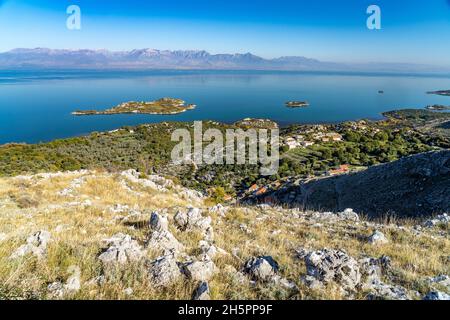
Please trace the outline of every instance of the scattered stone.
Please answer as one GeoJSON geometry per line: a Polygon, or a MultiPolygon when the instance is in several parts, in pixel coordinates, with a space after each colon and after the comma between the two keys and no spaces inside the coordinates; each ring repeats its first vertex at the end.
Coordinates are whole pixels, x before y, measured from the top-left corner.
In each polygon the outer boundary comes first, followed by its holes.
{"type": "Polygon", "coordinates": [[[68,268],[68,272],[72,275],[67,279],[66,284],[64,287],[65,291],[71,293],[79,291],[81,288],[81,281],[80,276],[81,278],[81,272],[79,267],[77,266],[71,266],[68,268]]]}
{"type": "Polygon", "coordinates": [[[229,209],[225,207],[221,204],[217,204],[209,209],[209,212],[212,213],[217,213],[219,216],[224,217],[225,217],[226,213],[228,210],[229,209]]]}
{"type": "Polygon", "coordinates": [[[152,230],[161,232],[164,231],[168,231],[168,221],[167,216],[160,215],[157,211],[153,211],[155,212],[152,212],[150,220],[150,226],[152,230]]]}
{"type": "Polygon", "coordinates": [[[244,268],[244,272],[250,276],[253,280],[258,281],[270,281],[275,276],[279,269],[278,263],[270,256],[261,256],[259,257],[254,257],[246,262],[244,268]]]}
{"type": "Polygon", "coordinates": [[[125,289],[124,288],[123,292],[125,295],[130,296],[132,295],[134,291],[133,290],[133,289],[129,287],[125,289]]]}
{"type": "Polygon", "coordinates": [[[186,213],[182,211],[178,211],[175,215],[174,218],[174,222],[177,226],[179,228],[184,231],[188,223],[188,217],[186,213]]]}
{"type": "Polygon", "coordinates": [[[212,260],[215,257],[218,252],[217,248],[213,245],[211,244],[207,241],[201,240],[199,243],[199,247],[202,254],[205,255],[209,256],[212,260]]]}
{"type": "Polygon", "coordinates": [[[104,252],[99,255],[99,260],[106,264],[115,263],[124,264],[126,263],[140,260],[144,256],[144,252],[142,248],[137,241],[132,239],[131,236],[119,233],[110,238],[105,240],[109,246],[104,252]]]}
{"type": "Polygon", "coordinates": [[[170,253],[166,255],[158,258],[154,261],[151,264],[149,272],[152,283],[157,287],[166,287],[182,279],[183,276],[175,258],[173,254],[170,253]]]}
{"type": "Polygon", "coordinates": [[[323,249],[324,250],[315,251],[310,253],[305,257],[305,261],[307,269],[307,275],[311,276],[323,283],[326,284],[333,282],[340,284],[344,290],[353,290],[360,284],[361,276],[359,266],[356,260],[351,257],[343,250],[339,250],[323,249]]]}
{"type": "Polygon", "coordinates": [[[71,182],[69,187],[62,190],[57,193],[58,195],[63,196],[73,196],[75,191],[79,188],[84,184],[86,180],[86,176],[84,176],[76,178],[71,182]]]}
{"type": "Polygon", "coordinates": [[[175,237],[170,231],[153,231],[150,236],[146,243],[147,248],[158,250],[169,251],[174,250],[175,252],[184,251],[184,247],[175,237]]]}
{"type": "Polygon", "coordinates": [[[174,183],[160,176],[152,175],[145,179],[140,177],[140,173],[133,169],[131,169],[121,172],[121,176],[131,182],[139,185],[143,187],[148,187],[156,190],[162,192],[167,192],[169,187],[174,183]]]}
{"type": "Polygon", "coordinates": [[[214,241],[214,231],[212,227],[213,226],[208,227],[204,232],[204,238],[205,240],[210,242],[214,241]]]}
{"type": "Polygon", "coordinates": [[[432,228],[439,225],[446,225],[450,223],[450,217],[448,214],[444,213],[444,214],[436,216],[435,218],[431,219],[428,220],[423,223],[423,226],[427,228],[432,228]]]}
{"type": "Polygon", "coordinates": [[[312,251],[304,248],[298,248],[300,249],[295,249],[295,256],[299,259],[304,260],[307,255],[312,251]]]}
{"type": "Polygon", "coordinates": [[[294,282],[276,275],[271,280],[273,284],[289,292],[290,293],[296,293],[299,291],[298,287],[294,282]]]}
{"type": "Polygon", "coordinates": [[[431,291],[433,292],[429,292],[423,299],[424,300],[442,300],[449,301],[450,299],[450,295],[446,293],[438,291],[431,291]]]}
{"type": "Polygon", "coordinates": [[[377,281],[372,283],[368,289],[372,292],[366,297],[370,300],[410,300],[409,296],[406,289],[400,286],[390,285],[384,283],[380,281],[377,281]]]}
{"type": "Polygon", "coordinates": [[[450,290],[450,277],[447,275],[438,275],[440,276],[432,277],[428,278],[427,281],[429,284],[433,284],[445,287],[449,292],[450,290]]]}
{"type": "Polygon", "coordinates": [[[15,258],[22,257],[29,254],[32,254],[40,258],[46,254],[46,250],[48,242],[50,241],[51,235],[48,231],[39,231],[32,235],[33,236],[28,237],[26,241],[27,243],[18,248],[11,256],[11,258],[15,258]]]}
{"type": "Polygon", "coordinates": [[[385,235],[381,232],[378,230],[376,230],[372,235],[368,237],[368,242],[373,245],[380,245],[385,244],[389,242],[385,235]]]}
{"type": "Polygon", "coordinates": [[[47,290],[50,297],[55,298],[61,298],[65,295],[64,286],[61,282],[53,282],[47,286],[47,290]]]}
{"type": "Polygon", "coordinates": [[[348,208],[343,211],[343,212],[338,213],[338,215],[341,219],[351,221],[359,221],[359,215],[350,208],[348,208]]]}
{"type": "Polygon", "coordinates": [[[381,281],[381,277],[383,273],[387,272],[391,267],[391,261],[389,257],[383,255],[379,259],[373,258],[364,258],[359,260],[360,269],[361,273],[365,280],[365,284],[362,286],[370,288],[375,282],[375,284],[381,281]]]}
{"type": "Polygon", "coordinates": [[[323,289],[324,287],[324,283],[318,280],[314,277],[309,275],[305,275],[300,278],[300,281],[306,286],[311,289],[316,290],[323,289]]]}
{"type": "Polygon", "coordinates": [[[81,273],[79,267],[75,266],[70,266],[67,271],[72,274],[67,280],[65,285],[61,282],[53,282],[47,286],[48,294],[53,298],[61,298],[69,294],[73,294],[77,292],[81,289],[81,282],[80,277],[81,273]]]}
{"type": "Polygon", "coordinates": [[[211,218],[209,217],[204,218],[201,214],[201,210],[200,209],[192,207],[188,209],[187,215],[188,219],[188,223],[187,227],[190,228],[198,228],[202,230],[205,230],[210,227],[211,223],[211,218]]]}
{"type": "Polygon", "coordinates": [[[240,230],[247,234],[251,234],[252,232],[248,227],[247,225],[242,223],[242,224],[239,225],[240,230]]]}
{"type": "Polygon", "coordinates": [[[181,197],[191,201],[198,202],[203,201],[201,200],[205,197],[204,196],[201,192],[178,186],[177,185],[178,193],[181,197]]]}
{"type": "Polygon", "coordinates": [[[209,300],[211,299],[210,295],[210,291],[208,283],[204,281],[202,281],[198,286],[193,295],[193,300],[209,300]]]}
{"type": "Polygon", "coordinates": [[[121,213],[128,212],[130,209],[128,205],[115,204],[115,205],[109,208],[109,211],[112,213],[121,213]]]}
{"type": "Polygon", "coordinates": [[[214,241],[214,234],[213,229],[211,225],[212,220],[211,217],[203,217],[199,208],[189,207],[187,213],[182,211],[178,211],[174,217],[174,221],[177,227],[182,231],[199,229],[204,233],[205,240],[210,241],[214,241]]]}
{"type": "Polygon", "coordinates": [[[200,281],[206,281],[210,280],[216,271],[216,267],[213,261],[209,257],[204,255],[201,260],[189,262],[183,266],[183,271],[188,278],[193,280],[200,281]]]}

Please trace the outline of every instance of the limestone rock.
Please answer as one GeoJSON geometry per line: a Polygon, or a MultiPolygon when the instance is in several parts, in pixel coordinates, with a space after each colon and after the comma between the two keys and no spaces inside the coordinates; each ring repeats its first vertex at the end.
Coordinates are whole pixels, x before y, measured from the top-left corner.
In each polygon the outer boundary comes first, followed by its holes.
{"type": "Polygon", "coordinates": [[[292,294],[292,293],[296,293],[299,291],[298,287],[294,282],[279,276],[277,275],[273,277],[271,281],[274,285],[292,294]]]}
{"type": "Polygon", "coordinates": [[[27,238],[26,243],[17,249],[11,256],[11,258],[15,258],[22,257],[29,254],[32,254],[40,258],[46,254],[47,245],[50,241],[51,235],[48,231],[39,231],[27,238]]]}
{"type": "Polygon", "coordinates": [[[360,269],[361,273],[365,280],[365,284],[362,285],[370,287],[374,283],[381,281],[381,277],[383,273],[383,271],[390,267],[390,260],[386,260],[389,259],[383,255],[380,259],[370,258],[364,258],[359,260],[360,269]]]}
{"type": "Polygon", "coordinates": [[[180,211],[175,215],[174,220],[176,224],[181,230],[194,229],[196,228],[205,231],[211,226],[211,217],[203,217],[199,208],[189,207],[186,213],[180,211]]]}
{"type": "Polygon", "coordinates": [[[355,221],[359,221],[359,215],[350,208],[348,208],[343,211],[343,212],[338,213],[338,215],[342,220],[355,221]]]}
{"type": "Polygon", "coordinates": [[[65,295],[64,286],[61,282],[53,282],[47,286],[47,290],[50,297],[53,298],[61,298],[65,295]]]}
{"type": "Polygon", "coordinates": [[[244,272],[250,276],[253,280],[258,281],[269,281],[275,276],[279,269],[278,263],[270,256],[261,256],[259,257],[253,257],[247,261],[244,267],[244,272]]]}
{"type": "Polygon", "coordinates": [[[423,299],[424,300],[442,300],[449,301],[450,299],[450,295],[443,292],[437,291],[431,291],[433,292],[429,292],[423,299]]]}
{"type": "Polygon", "coordinates": [[[225,207],[221,204],[217,204],[209,209],[209,212],[212,213],[217,213],[219,216],[224,217],[225,217],[225,215],[228,210],[229,209],[225,207]]]}
{"type": "Polygon", "coordinates": [[[125,295],[130,296],[133,294],[133,289],[129,287],[125,289],[124,288],[123,292],[125,295]]]}
{"type": "Polygon", "coordinates": [[[450,277],[447,275],[438,275],[440,276],[432,277],[427,279],[427,282],[432,285],[437,285],[445,287],[449,292],[450,290],[450,277]]]}
{"type": "Polygon", "coordinates": [[[214,263],[208,256],[204,256],[201,260],[189,262],[184,265],[183,271],[188,278],[193,280],[200,281],[206,281],[210,280],[216,271],[216,267],[214,263]]]}
{"type": "Polygon", "coordinates": [[[79,267],[75,266],[70,266],[67,271],[72,274],[67,280],[65,285],[61,282],[57,281],[52,283],[47,286],[47,290],[50,297],[55,298],[61,298],[68,294],[73,294],[77,292],[81,289],[81,282],[80,277],[81,273],[79,267]]]}
{"type": "Polygon", "coordinates": [[[425,221],[423,225],[428,228],[432,228],[439,225],[448,225],[450,222],[450,217],[448,214],[444,213],[444,214],[436,216],[435,218],[425,221]]]}
{"type": "Polygon", "coordinates": [[[123,264],[134,261],[138,261],[144,256],[144,252],[140,245],[139,245],[137,241],[132,239],[131,236],[119,233],[110,238],[105,240],[107,242],[108,246],[104,252],[100,254],[98,258],[105,264],[116,263],[123,264]]]}
{"type": "Polygon", "coordinates": [[[207,241],[201,240],[199,243],[199,247],[202,254],[205,255],[209,256],[212,260],[215,257],[218,252],[218,250],[215,246],[211,244],[207,241]]]}
{"type": "Polygon", "coordinates": [[[208,283],[205,281],[201,281],[194,293],[193,298],[193,300],[209,300],[211,299],[210,295],[210,291],[208,283]]]}
{"type": "Polygon", "coordinates": [[[409,296],[406,289],[400,286],[386,284],[380,281],[377,281],[372,283],[369,289],[371,292],[368,297],[368,299],[373,300],[410,300],[409,296]]]}
{"type": "Polygon", "coordinates": [[[169,286],[174,283],[181,280],[183,276],[178,265],[176,260],[173,254],[168,254],[158,258],[152,262],[149,270],[150,278],[153,284],[157,287],[165,287],[169,286]]]}
{"type": "Polygon", "coordinates": [[[72,274],[71,275],[67,280],[65,285],[64,288],[67,292],[76,292],[80,290],[81,288],[81,281],[80,276],[81,278],[81,272],[78,266],[70,266],[68,270],[68,272],[72,274]]]}
{"type": "Polygon", "coordinates": [[[186,227],[188,223],[188,218],[186,213],[182,211],[179,211],[175,214],[174,218],[174,222],[177,227],[182,230],[184,230],[186,227]]]}
{"type": "Polygon", "coordinates": [[[372,235],[368,237],[368,242],[373,245],[380,245],[385,244],[389,242],[385,235],[381,232],[377,230],[372,234],[372,235]]]}
{"type": "Polygon", "coordinates": [[[164,231],[168,231],[168,221],[167,216],[164,216],[160,214],[156,211],[153,211],[151,215],[150,221],[149,223],[152,230],[161,232],[164,231]]]}
{"type": "Polygon", "coordinates": [[[306,268],[307,266],[307,274],[312,277],[325,284],[332,282],[338,283],[345,290],[353,290],[360,284],[361,276],[359,266],[356,260],[351,257],[343,250],[338,250],[324,249],[309,253],[305,258],[306,268]]]}
{"type": "Polygon", "coordinates": [[[175,237],[170,231],[153,231],[150,236],[146,243],[147,248],[158,250],[169,251],[173,250],[177,252],[184,251],[184,247],[175,237]]]}

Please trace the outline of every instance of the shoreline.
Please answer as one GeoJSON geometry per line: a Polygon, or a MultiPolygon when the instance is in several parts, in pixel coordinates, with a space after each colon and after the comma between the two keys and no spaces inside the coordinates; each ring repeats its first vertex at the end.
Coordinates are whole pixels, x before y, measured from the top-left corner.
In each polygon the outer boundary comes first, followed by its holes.
{"type": "MultiPolygon", "coordinates": [[[[193,123],[194,121],[215,122],[224,125],[232,125],[237,122],[244,120],[246,118],[240,118],[240,119],[228,121],[220,121],[211,119],[207,119],[186,121],[171,121],[145,122],[131,125],[124,125],[117,127],[113,127],[109,129],[105,129],[100,131],[94,130],[88,132],[49,139],[40,140],[35,142],[19,141],[8,141],[0,144],[0,148],[9,145],[33,145],[49,143],[58,140],[70,139],[88,136],[96,132],[101,133],[106,133],[112,131],[119,130],[125,127],[130,127],[135,128],[144,125],[158,125],[165,122],[172,123],[193,123]]],[[[366,120],[372,122],[376,122],[388,120],[391,117],[387,117],[386,114],[404,110],[411,110],[435,112],[430,110],[422,109],[397,109],[379,113],[379,117],[371,117],[357,118],[340,121],[331,121],[309,122],[295,122],[283,123],[283,121],[268,119],[278,124],[279,129],[285,129],[294,126],[328,125],[336,125],[347,122],[357,122],[362,120],[366,120]]],[[[119,113],[115,114],[102,114],[107,116],[124,115],[129,115],[125,113],[119,113]]],[[[152,115],[150,114],[138,113],[133,115],[152,115]]],[[[440,113],[448,113],[445,111],[440,111],[440,113]]],[[[97,114],[92,114],[92,116],[97,116],[97,114]]],[[[167,114],[168,116],[177,114],[167,114]]],[[[158,116],[162,114],[154,114],[158,116]]]]}

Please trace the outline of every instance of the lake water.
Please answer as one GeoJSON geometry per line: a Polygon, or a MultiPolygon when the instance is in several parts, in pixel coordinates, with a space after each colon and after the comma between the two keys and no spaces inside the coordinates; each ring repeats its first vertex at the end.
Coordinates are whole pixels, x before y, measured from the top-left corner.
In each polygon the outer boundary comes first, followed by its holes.
{"type": "Polygon", "coordinates": [[[450,77],[379,75],[361,74],[357,75],[310,73],[171,71],[137,72],[13,72],[0,71],[0,144],[10,142],[26,142],[31,143],[86,134],[93,131],[111,130],[122,126],[165,121],[215,120],[228,123],[248,117],[273,119],[283,125],[291,123],[323,123],[366,118],[375,119],[381,118],[380,112],[402,108],[422,108],[430,104],[441,104],[450,105],[450,97],[427,95],[426,91],[450,89],[450,77]],[[166,116],[152,115],[124,115],[75,117],[70,112],[79,109],[100,109],[109,108],[123,102],[133,100],[154,100],[162,97],[180,98],[197,105],[196,109],[182,114],[166,116]],[[287,109],[283,103],[290,100],[308,100],[311,107],[299,109],[287,109]],[[379,94],[378,90],[384,90],[384,94],[379,94]]]}

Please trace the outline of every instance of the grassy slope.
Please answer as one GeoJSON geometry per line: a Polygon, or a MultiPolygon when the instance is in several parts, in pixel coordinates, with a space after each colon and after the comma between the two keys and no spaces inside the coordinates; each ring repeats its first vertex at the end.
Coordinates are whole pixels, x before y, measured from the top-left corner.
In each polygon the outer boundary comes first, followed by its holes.
{"type": "MultiPolygon", "coordinates": [[[[97,172],[87,174],[86,180],[75,191],[73,196],[62,196],[57,194],[81,174],[67,174],[57,177],[40,179],[0,178],[0,233],[7,235],[6,240],[0,242],[0,298],[48,298],[46,289],[48,284],[54,281],[65,281],[69,276],[68,269],[72,264],[81,268],[82,289],[74,295],[65,298],[86,299],[189,299],[196,284],[190,281],[181,282],[166,290],[157,290],[148,282],[145,264],[131,264],[108,275],[106,283],[100,286],[88,282],[102,273],[102,266],[96,258],[102,247],[102,240],[118,232],[130,234],[143,243],[149,232],[148,227],[149,210],[167,208],[171,218],[176,211],[176,206],[192,205],[177,193],[162,193],[139,186],[131,186],[135,192],[130,192],[123,188],[117,175],[97,172]],[[41,229],[51,232],[53,241],[49,245],[47,257],[43,259],[31,257],[9,260],[11,253],[24,242],[27,236],[41,229]],[[128,213],[111,213],[109,209],[113,204],[124,204],[137,208],[144,213],[141,217],[126,223],[116,219],[128,213]],[[89,198],[93,203],[88,206],[70,204],[75,201],[80,203],[89,198]],[[122,291],[131,286],[134,295],[128,296],[122,291]]],[[[370,222],[353,222],[323,223],[320,228],[307,212],[295,217],[296,212],[280,209],[265,209],[238,207],[231,208],[225,218],[207,212],[208,202],[194,204],[205,209],[204,214],[212,216],[216,245],[229,253],[238,248],[236,255],[219,256],[214,260],[220,270],[210,282],[213,299],[237,299],[287,298],[287,293],[259,284],[255,287],[248,284],[238,284],[226,270],[232,266],[240,271],[245,260],[254,255],[271,255],[280,263],[282,275],[295,282],[300,288],[300,293],[293,297],[301,299],[314,298],[338,299],[343,298],[337,288],[331,285],[324,290],[314,291],[302,286],[299,279],[306,273],[304,262],[295,257],[295,249],[306,247],[311,249],[334,248],[345,249],[353,257],[389,255],[392,259],[395,274],[385,282],[393,282],[425,294],[429,289],[423,278],[448,273],[447,259],[450,252],[450,239],[439,234],[444,230],[426,231],[418,235],[413,232],[410,222],[403,221],[405,228],[398,228],[394,220],[381,226],[370,222]],[[365,238],[375,229],[381,230],[391,241],[382,246],[370,246],[365,238]],[[246,224],[252,233],[248,234],[240,229],[240,224],[246,224]]],[[[187,246],[187,254],[198,255],[198,242],[202,237],[196,232],[180,232],[171,225],[171,230],[178,240],[187,246]]],[[[161,252],[148,252],[147,259],[157,257],[161,252]]],[[[365,292],[357,292],[356,298],[364,298],[365,292]]]]}

